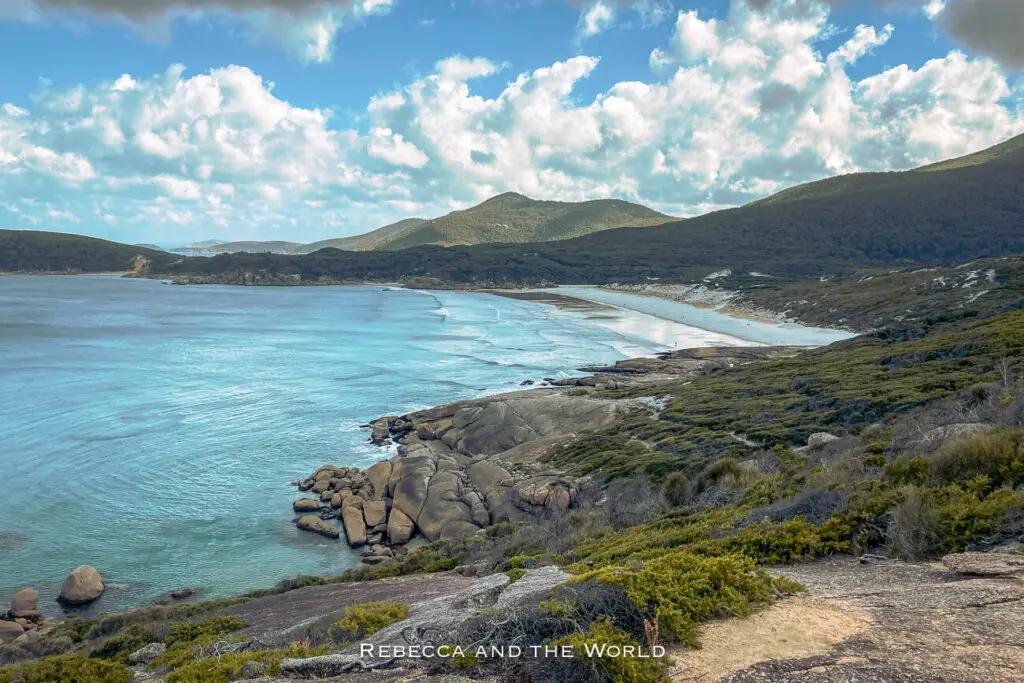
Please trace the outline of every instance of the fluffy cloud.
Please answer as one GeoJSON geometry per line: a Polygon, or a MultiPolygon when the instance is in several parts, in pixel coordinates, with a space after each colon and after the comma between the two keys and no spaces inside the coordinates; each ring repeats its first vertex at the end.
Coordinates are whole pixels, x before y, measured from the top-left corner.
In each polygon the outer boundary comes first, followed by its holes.
{"type": "Polygon", "coordinates": [[[254,40],[271,43],[307,63],[321,63],[330,61],[336,36],[344,27],[375,15],[387,14],[396,6],[396,0],[74,0],[8,0],[0,5],[0,19],[15,19],[32,22],[65,21],[76,16],[86,16],[96,20],[126,23],[155,39],[167,39],[175,21],[194,21],[206,18],[240,24],[254,40]]]}
{"type": "Polygon", "coordinates": [[[601,0],[597,0],[590,6],[581,11],[576,30],[576,40],[578,44],[584,40],[605,31],[613,25],[615,20],[615,9],[601,0]]]}
{"type": "Polygon", "coordinates": [[[856,26],[831,53],[821,53],[821,39],[834,35],[826,6],[804,0],[779,0],[760,12],[737,0],[726,17],[714,20],[693,12],[678,12],[671,40],[652,55],[653,75],[648,81],[619,82],[589,100],[579,97],[579,84],[602,66],[596,57],[581,55],[515,76],[493,97],[480,96],[475,82],[496,76],[502,67],[484,58],[453,57],[439,62],[432,73],[372,98],[365,109],[366,132],[334,129],[327,111],[297,107],[278,98],[258,74],[236,66],[188,76],[180,66],[156,75],[127,74],[96,87],[52,88],[39,92],[30,108],[0,107],[0,215],[19,225],[60,226],[78,219],[77,229],[131,230],[138,242],[167,239],[167,235],[294,238],[350,234],[408,215],[436,215],[510,189],[540,198],[574,200],[612,196],[636,200],[680,216],[740,204],[793,184],[839,173],[903,169],[976,150],[1024,131],[1024,92],[1012,90],[997,62],[953,51],[916,69],[900,65],[854,81],[848,67],[899,37],[890,26],[856,26]]]}

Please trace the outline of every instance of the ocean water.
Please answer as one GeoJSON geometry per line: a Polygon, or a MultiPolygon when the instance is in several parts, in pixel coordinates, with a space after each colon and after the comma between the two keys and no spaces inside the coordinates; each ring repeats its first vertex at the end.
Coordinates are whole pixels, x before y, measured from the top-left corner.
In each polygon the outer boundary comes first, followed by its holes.
{"type": "Polygon", "coordinates": [[[96,276],[24,277],[0,277],[0,605],[23,584],[41,590],[41,608],[53,614],[60,582],[76,565],[93,564],[103,573],[109,590],[91,611],[131,608],[178,587],[200,586],[206,598],[237,594],[301,574],[337,574],[360,559],[343,544],[294,529],[290,504],[296,493],[288,484],[325,463],[364,467],[390,454],[369,444],[363,424],[374,418],[518,387],[521,380],[571,376],[581,364],[604,363],[675,347],[744,344],[733,337],[626,310],[576,311],[478,293],[413,291],[376,287],[268,288],[171,286],[155,281],[96,276]]]}

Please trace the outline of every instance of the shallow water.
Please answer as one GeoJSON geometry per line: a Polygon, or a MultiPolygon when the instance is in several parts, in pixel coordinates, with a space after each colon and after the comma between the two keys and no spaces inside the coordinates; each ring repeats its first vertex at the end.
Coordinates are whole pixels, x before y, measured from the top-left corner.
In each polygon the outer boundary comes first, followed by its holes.
{"type": "Polygon", "coordinates": [[[578,366],[649,354],[672,347],[742,344],[738,339],[641,314],[612,310],[593,312],[571,311],[478,293],[396,290],[377,287],[269,288],[170,286],[156,281],[90,276],[0,277],[0,604],[20,585],[34,584],[42,593],[41,607],[52,613],[60,581],[78,564],[94,564],[105,576],[109,590],[93,609],[105,611],[136,606],[176,587],[203,586],[205,597],[232,595],[300,574],[336,574],[359,560],[344,544],[297,531],[291,523],[292,482],[323,464],[367,466],[388,453],[370,445],[362,424],[377,417],[518,387],[520,380],[570,376],[578,366]]]}
{"type": "Polygon", "coordinates": [[[683,324],[734,336],[756,344],[804,346],[822,346],[855,336],[851,333],[840,330],[810,327],[794,323],[778,323],[733,317],[712,308],[700,307],[661,298],[608,290],[593,286],[560,286],[556,291],[566,295],[629,309],[683,324]]]}

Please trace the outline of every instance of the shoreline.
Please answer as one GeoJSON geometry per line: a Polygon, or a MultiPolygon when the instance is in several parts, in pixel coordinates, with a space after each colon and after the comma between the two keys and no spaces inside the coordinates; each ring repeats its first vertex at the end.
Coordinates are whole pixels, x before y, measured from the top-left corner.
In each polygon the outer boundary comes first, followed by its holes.
{"type": "MultiPolygon", "coordinates": [[[[737,347],[753,346],[768,347],[773,345],[746,339],[741,336],[676,320],[641,310],[594,301],[557,291],[555,288],[513,290],[482,289],[457,289],[437,291],[450,291],[475,292],[535,303],[541,303],[577,313],[612,311],[624,312],[657,319],[726,337],[746,343],[720,346],[697,342],[678,350],[714,347],[728,353],[730,346],[737,347]]],[[[544,386],[539,383],[517,389],[497,388],[468,399],[458,399],[440,402],[428,408],[418,410],[408,414],[424,413],[443,410],[455,405],[478,401],[494,401],[503,396],[515,394],[527,394],[537,396],[554,391],[560,393],[568,391],[571,386],[586,386],[571,384],[544,386]]],[[[568,378],[567,382],[593,378],[608,378],[613,376],[602,371],[582,367],[568,370],[583,372],[582,376],[568,378]]],[[[335,286],[389,287],[399,289],[408,289],[399,283],[365,282],[333,285],[335,286]]],[[[625,360],[643,362],[656,360],[652,353],[634,355],[623,353],[625,360]]],[[[119,273],[93,273],[87,274],[65,273],[51,273],[67,275],[112,276],[123,275],[119,273]]],[[[387,462],[389,458],[386,448],[382,448],[380,462],[387,462]]],[[[72,618],[76,613],[63,613],[62,618],[72,618]]],[[[662,345],[657,339],[645,338],[651,342],[662,345]]],[[[139,604],[140,608],[152,602],[146,602],[139,604]]]]}

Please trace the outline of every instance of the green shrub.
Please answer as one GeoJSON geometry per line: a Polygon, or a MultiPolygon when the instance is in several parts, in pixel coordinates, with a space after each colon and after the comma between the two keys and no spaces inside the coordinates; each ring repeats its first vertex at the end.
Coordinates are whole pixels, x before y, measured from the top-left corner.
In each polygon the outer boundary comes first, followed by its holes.
{"type": "Polygon", "coordinates": [[[884,466],[885,476],[896,486],[908,485],[919,486],[924,485],[928,479],[929,465],[927,461],[922,458],[909,458],[905,456],[900,456],[894,461],[884,466]]]}
{"type": "Polygon", "coordinates": [[[455,652],[447,659],[448,664],[453,668],[459,670],[464,670],[476,668],[480,664],[479,659],[475,653],[471,648],[463,648],[461,653],[455,652]]]}
{"type": "Polygon", "coordinates": [[[713,540],[707,543],[697,545],[713,553],[716,546],[725,552],[742,554],[760,563],[782,564],[808,560],[835,552],[847,551],[849,547],[847,543],[828,531],[835,528],[831,525],[819,527],[809,523],[800,515],[792,519],[780,523],[765,521],[742,529],[732,536],[713,540]]]}
{"type": "Polygon", "coordinates": [[[510,578],[510,583],[514,583],[524,576],[526,574],[526,570],[521,568],[512,568],[504,573],[510,578]]]}
{"type": "Polygon", "coordinates": [[[336,622],[332,630],[335,638],[351,641],[369,636],[392,624],[407,618],[409,614],[408,606],[404,603],[399,601],[386,601],[355,604],[345,608],[342,618],[336,622]]]}
{"type": "Polygon", "coordinates": [[[987,477],[993,487],[1007,486],[1014,487],[1024,484],[1024,428],[1001,428],[947,443],[931,459],[930,468],[934,480],[940,484],[963,483],[980,476],[987,477]]]}
{"type": "Polygon", "coordinates": [[[608,618],[602,618],[593,622],[586,633],[571,634],[555,641],[556,646],[567,645],[573,647],[573,656],[584,661],[592,670],[598,680],[605,680],[614,683],[662,683],[668,681],[668,661],[664,658],[645,658],[614,656],[600,656],[596,653],[607,653],[607,647],[622,648],[639,648],[639,644],[626,633],[616,628],[608,618]]]}
{"type": "Polygon", "coordinates": [[[725,457],[717,460],[708,465],[701,473],[697,481],[697,491],[701,492],[712,487],[739,488],[749,477],[750,473],[733,457],[725,457]]]}
{"type": "Polygon", "coordinates": [[[689,503],[691,498],[690,493],[690,483],[686,476],[681,472],[671,472],[665,479],[662,486],[662,495],[666,503],[672,507],[680,507],[689,503]]]}
{"type": "Polygon", "coordinates": [[[143,624],[134,624],[110,638],[90,654],[90,657],[102,659],[115,659],[127,663],[128,655],[148,644],[159,641],[159,639],[150,628],[143,624]]]}
{"type": "Polygon", "coordinates": [[[280,662],[286,658],[303,658],[327,654],[327,648],[292,647],[281,649],[223,654],[217,657],[203,659],[185,664],[167,675],[167,683],[226,683],[239,678],[246,663],[257,662],[264,666],[264,675],[277,677],[280,673],[280,662]]]}
{"type": "Polygon", "coordinates": [[[134,676],[122,662],[93,659],[76,656],[65,655],[50,657],[28,663],[0,669],[0,683],[130,683],[134,676]]]}
{"type": "Polygon", "coordinates": [[[948,497],[940,506],[938,527],[945,549],[953,551],[961,551],[997,531],[999,524],[1010,509],[1024,509],[1024,492],[1016,493],[1008,489],[999,489],[987,495],[980,491],[985,485],[983,479],[964,489],[947,490],[948,497]]]}
{"type": "Polygon", "coordinates": [[[219,616],[200,623],[182,622],[173,624],[168,635],[163,642],[169,647],[179,643],[193,641],[203,636],[218,636],[243,629],[247,626],[241,618],[219,616]]]}
{"type": "Polygon", "coordinates": [[[705,557],[686,551],[678,551],[647,561],[641,568],[607,567],[576,577],[575,582],[595,579],[608,584],[621,587],[637,608],[657,620],[662,634],[670,639],[692,645],[696,644],[696,623],[713,617],[743,615],[758,605],[768,603],[772,597],[773,579],[755,567],[754,561],[747,557],[736,555],[705,557]]]}

